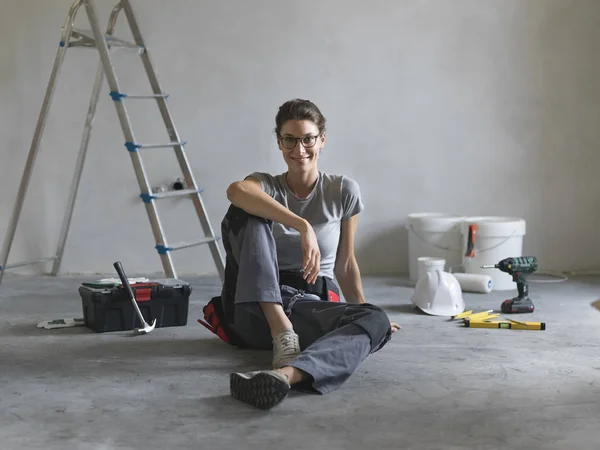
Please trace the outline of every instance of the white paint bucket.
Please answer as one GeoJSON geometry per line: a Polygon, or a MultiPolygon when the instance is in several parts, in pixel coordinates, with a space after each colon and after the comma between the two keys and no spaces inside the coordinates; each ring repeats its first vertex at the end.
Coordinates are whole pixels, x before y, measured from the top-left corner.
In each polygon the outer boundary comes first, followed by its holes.
{"type": "Polygon", "coordinates": [[[445,259],[436,257],[419,257],[417,261],[418,269],[418,278],[419,280],[429,272],[434,272],[437,270],[444,272],[446,263],[445,259]]]}
{"type": "Polygon", "coordinates": [[[414,213],[409,215],[406,225],[409,236],[409,272],[410,280],[414,282],[418,281],[418,257],[436,257],[445,259],[449,268],[462,265],[462,244],[461,223],[465,216],[437,213],[414,213]]]}
{"type": "Polygon", "coordinates": [[[523,237],[526,233],[526,224],[523,219],[511,217],[500,217],[491,216],[487,217],[466,217],[463,221],[461,226],[463,241],[463,263],[465,273],[488,275],[492,278],[493,291],[511,290],[516,289],[516,285],[511,276],[494,268],[484,269],[480,266],[500,263],[503,258],[522,256],[523,237]],[[465,256],[469,237],[469,230],[471,226],[475,226],[474,248],[471,256],[465,256]]]}

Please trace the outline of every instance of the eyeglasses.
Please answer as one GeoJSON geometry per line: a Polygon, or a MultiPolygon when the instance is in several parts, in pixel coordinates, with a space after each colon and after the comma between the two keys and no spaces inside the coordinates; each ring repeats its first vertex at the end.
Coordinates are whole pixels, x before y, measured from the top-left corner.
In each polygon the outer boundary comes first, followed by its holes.
{"type": "Polygon", "coordinates": [[[320,135],[315,136],[306,136],[299,138],[287,136],[283,137],[279,136],[281,142],[284,148],[289,149],[294,149],[296,146],[299,140],[304,148],[311,148],[315,146],[317,142],[317,140],[320,135]]]}

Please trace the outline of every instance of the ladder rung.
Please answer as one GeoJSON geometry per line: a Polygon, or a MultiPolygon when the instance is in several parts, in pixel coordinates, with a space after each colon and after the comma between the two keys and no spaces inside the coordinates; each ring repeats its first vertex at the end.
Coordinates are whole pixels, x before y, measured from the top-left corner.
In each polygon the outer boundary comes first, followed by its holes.
{"type": "Polygon", "coordinates": [[[118,92],[111,91],[110,94],[111,98],[115,101],[120,101],[124,98],[129,99],[154,99],[163,98],[165,99],[169,97],[169,94],[159,94],[141,95],[137,95],[125,94],[118,92]]]}
{"type": "Polygon", "coordinates": [[[53,261],[57,259],[57,257],[45,257],[47,258],[43,258],[36,260],[17,263],[6,265],[3,269],[0,265],[0,270],[7,270],[15,268],[27,266],[45,262],[53,261]]]}
{"type": "Polygon", "coordinates": [[[129,152],[135,152],[141,148],[165,148],[179,146],[183,146],[188,142],[182,141],[184,142],[172,142],[164,144],[141,144],[130,142],[125,142],[125,146],[129,152]]]}
{"type": "Polygon", "coordinates": [[[189,189],[183,189],[179,190],[176,190],[164,192],[148,194],[141,194],[140,196],[145,203],[150,203],[154,199],[158,199],[172,197],[177,197],[195,194],[203,192],[201,190],[189,189]]]}
{"type": "Polygon", "coordinates": [[[172,245],[168,246],[158,245],[155,247],[159,254],[165,254],[170,251],[174,251],[198,246],[206,244],[217,241],[219,238],[206,238],[196,241],[192,241],[182,242],[172,245]]]}
{"type": "MultiPolygon", "coordinates": [[[[90,30],[83,30],[74,28],[71,34],[71,38],[67,45],[70,47],[89,47],[96,48],[96,41],[93,32],[90,30]]],[[[137,53],[142,53],[146,50],[134,43],[123,40],[110,35],[104,37],[109,47],[133,49],[137,51],[137,53]]],[[[61,47],[65,45],[65,42],[60,42],[61,47]]]]}

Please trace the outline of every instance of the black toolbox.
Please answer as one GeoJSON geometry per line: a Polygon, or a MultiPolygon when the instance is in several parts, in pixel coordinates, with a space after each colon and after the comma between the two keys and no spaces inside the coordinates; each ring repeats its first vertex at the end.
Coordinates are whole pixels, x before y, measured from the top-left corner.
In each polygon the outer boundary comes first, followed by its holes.
{"type": "MultiPolygon", "coordinates": [[[[120,283],[109,284],[105,285],[97,283],[83,283],[79,290],[82,301],[84,323],[86,327],[98,333],[131,330],[142,326],[127,292],[120,283]]],[[[183,326],[187,325],[189,304],[189,298],[192,290],[188,283],[175,279],[164,279],[160,280],[137,283],[131,285],[139,308],[147,323],[151,324],[156,318],[156,328],[183,326]]]]}

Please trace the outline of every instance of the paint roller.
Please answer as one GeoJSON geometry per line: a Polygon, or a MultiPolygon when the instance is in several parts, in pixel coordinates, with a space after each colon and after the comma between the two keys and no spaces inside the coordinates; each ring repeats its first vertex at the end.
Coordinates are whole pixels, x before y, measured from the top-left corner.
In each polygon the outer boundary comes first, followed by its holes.
{"type": "Polygon", "coordinates": [[[492,291],[493,285],[491,276],[481,274],[461,273],[451,273],[457,280],[463,292],[488,293],[492,291]]]}

